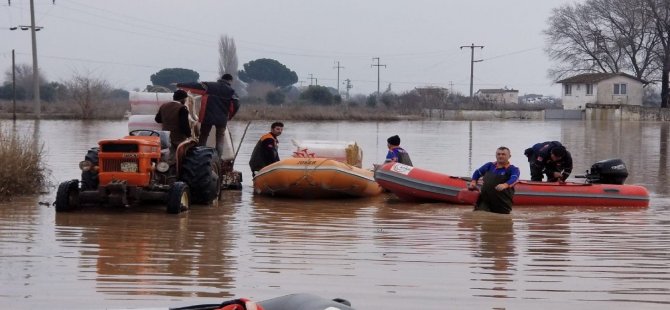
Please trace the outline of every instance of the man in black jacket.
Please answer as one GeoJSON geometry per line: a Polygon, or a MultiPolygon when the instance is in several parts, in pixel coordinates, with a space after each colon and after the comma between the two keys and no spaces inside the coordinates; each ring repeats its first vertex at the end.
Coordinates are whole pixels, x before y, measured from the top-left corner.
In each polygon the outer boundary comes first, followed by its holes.
{"type": "Polygon", "coordinates": [[[249,164],[252,172],[252,176],[255,176],[258,171],[271,164],[280,160],[278,153],[278,141],[277,137],[282,134],[283,130],[284,124],[280,122],[275,122],[271,124],[271,131],[263,135],[258,141],[251,154],[249,164]]]}
{"type": "Polygon", "coordinates": [[[546,174],[548,182],[565,181],[571,173],[573,166],[571,155],[561,143],[557,141],[546,141],[548,142],[538,143],[525,150],[524,154],[528,157],[532,181],[542,181],[544,173],[546,174]]]}
{"type": "Polygon", "coordinates": [[[233,118],[240,106],[238,97],[231,85],[232,81],[232,75],[228,74],[224,74],[221,79],[215,82],[185,83],[178,83],[177,87],[202,95],[199,117],[201,124],[199,140],[199,145],[206,145],[212,127],[216,127],[216,147],[220,157],[223,152],[223,146],[227,121],[233,118]]]}

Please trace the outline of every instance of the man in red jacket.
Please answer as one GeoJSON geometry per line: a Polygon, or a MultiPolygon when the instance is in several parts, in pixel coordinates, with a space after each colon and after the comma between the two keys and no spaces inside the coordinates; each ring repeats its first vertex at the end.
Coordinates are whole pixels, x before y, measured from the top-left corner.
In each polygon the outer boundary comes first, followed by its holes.
{"type": "Polygon", "coordinates": [[[239,99],[231,85],[232,83],[232,75],[228,74],[224,74],[221,79],[215,82],[185,83],[178,83],[176,87],[198,94],[202,95],[199,117],[201,124],[199,140],[199,145],[206,145],[212,127],[216,127],[216,147],[220,157],[223,152],[223,146],[227,121],[233,118],[240,106],[239,99]]]}

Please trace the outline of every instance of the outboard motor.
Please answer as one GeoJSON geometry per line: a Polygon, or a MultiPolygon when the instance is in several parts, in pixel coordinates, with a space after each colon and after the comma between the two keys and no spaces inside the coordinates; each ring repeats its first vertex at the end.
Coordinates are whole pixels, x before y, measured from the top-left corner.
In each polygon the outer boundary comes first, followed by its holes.
{"type": "Polygon", "coordinates": [[[602,184],[623,184],[628,176],[628,172],[625,163],[620,159],[610,159],[597,162],[592,165],[590,171],[587,171],[586,178],[589,183],[602,184]]]}

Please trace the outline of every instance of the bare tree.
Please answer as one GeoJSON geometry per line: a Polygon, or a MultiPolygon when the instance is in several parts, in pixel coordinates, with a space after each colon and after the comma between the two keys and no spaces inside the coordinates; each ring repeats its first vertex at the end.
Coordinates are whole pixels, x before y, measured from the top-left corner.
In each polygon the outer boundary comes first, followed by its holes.
{"type": "Polygon", "coordinates": [[[68,89],[69,97],[74,103],[80,107],[81,113],[83,119],[89,119],[93,116],[93,112],[100,102],[107,98],[112,89],[107,81],[97,78],[92,77],[90,73],[83,74],[75,73],[71,80],[64,82],[68,89]]]}
{"type": "MultiPolygon", "coordinates": [[[[28,64],[18,64],[15,66],[16,78],[16,87],[24,90],[26,95],[26,99],[33,99],[33,73],[32,66],[28,64]]],[[[12,80],[12,68],[9,68],[5,73],[5,82],[11,84],[12,80]]],[[[47,82],[41,71],[38,73],[40,80],[40,85],[46,85],[47,82]]]]}
{"type": "Polygon", "coordinates": [[[650,30],[654,20],[647,15],[646,5],[636,0],[588,0],[583,3],[567,4],[555,9],[549,20],[549,27],[544,32],[548,39],[547,54],[559,64],[549,71],[549,75],[557,80],[570,74],[596,72],[628,72],[641,79],[649,79],[655,72],[653,51],[658,42],[657,34],[650,30]]]}
{"type": "Polygon", "coordinates": [[[238,77],[238,67],[239,67],[235,42],[233,38],[226,35],[222,35],[219,40],[219,61],[218,65],[219,77],[226,73],[233,75],[233,88],[238,92],[244,92],[244,87],[242,83],[238,77]]]}
{"type": "Polygon", "coordinates": [[[661,107],[668,108],[670,99],[669,79],[670,69],[670,3],[666,0],[645,0],[644,3],[647,4],[649,15],[653,16],[654,20],[653,29],[658,37],[659,43],[654,52],[655,52],[656,60],[661,69],[661,107]]]}

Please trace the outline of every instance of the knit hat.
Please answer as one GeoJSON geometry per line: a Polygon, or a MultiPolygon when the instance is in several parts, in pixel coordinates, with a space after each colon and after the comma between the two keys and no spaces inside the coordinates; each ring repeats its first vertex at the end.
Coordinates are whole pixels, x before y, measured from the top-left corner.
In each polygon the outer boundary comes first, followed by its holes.
{"type": "Polygon", "coordinates": [[[400,137],[397,135],[396,135],[389,137],[387,140],[388,144],[398,146],[396,145],[400,145],[400,137]]]}
{"type": "Polygon", "coordinates": [[[173,95],[173,100],[178,101],[182,99],[184,99],[188,97],[188,95],[186,91],[179,89],[180,90],[176,90],[173,95]]]}
{"type": "Polygon", "coordinates": [[[233,79],[232,75],[227,73],[225,74],[223,74],[221,79],[224,80],[228,81],[232,81],[233,79]]]}

